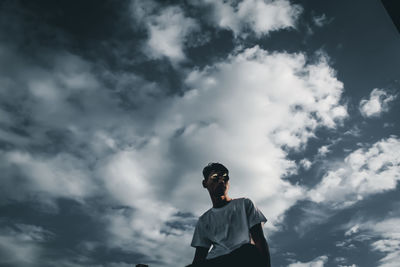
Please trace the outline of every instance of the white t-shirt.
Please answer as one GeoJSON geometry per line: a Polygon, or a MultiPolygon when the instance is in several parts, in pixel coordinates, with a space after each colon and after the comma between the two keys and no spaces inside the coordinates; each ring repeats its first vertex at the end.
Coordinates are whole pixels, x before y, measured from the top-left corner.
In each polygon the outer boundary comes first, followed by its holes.
{"type": "Polygon", "coordinates": [[[249,230],[251,227],[257,224],[266,222],[267,220],[260,210],[256,207],[250,199],[246,198],[239,198],[237,199],[233,199],[226,205],[220,208],[211,208],[202,215],[199,219],[196,226],[191,244],[194,247],[201,247],[210,248],[211,244],[213,247],[207,256],[207,260],[216,257],[227,254],[238,248],[242,245],[251,242],[251,238],[249,230]]]}

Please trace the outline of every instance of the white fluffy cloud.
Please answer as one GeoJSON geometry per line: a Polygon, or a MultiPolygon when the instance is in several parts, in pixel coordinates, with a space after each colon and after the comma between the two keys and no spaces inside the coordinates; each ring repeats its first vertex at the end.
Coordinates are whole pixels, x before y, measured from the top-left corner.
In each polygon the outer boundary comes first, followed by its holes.
{"type": "Polygon", "coordinates": [[[311,165],[312,167],[312,162],[309,160],[305,158],[303,159],[299,162],[300,166],[301,166],[306,170],[310,169],[311,165]]]}
{"type": "Polygon", "coordinates": [[[326,154],[330,152],[329,149],[330,148],[326,145],[322,146],[318,149],[318,155],[324,157],[322,156],[326,156],[326,154]]]}
{"type": "MultiPolygon", "coordinates": [[[[270,53],[256,46],[231,55],[225,60],[200,70],[196,69],[188,72],[185,83],[190,89],[181,96],[163,96],[156,84],[147,82],[133,75],[115,74],[116,87],[114,91],[104,87],[91,72],[90,64],[72,55],[65,55],[54,62],[54,67],[50,70],[29,66],[24,61],[20,63],[22,89],[9,100],[18,103],[23,98],[33,124],[28,128],[31,138],[24,138],[27,147],[50,144],[46,147],[61,145],[52,152],[40,154],[17,147],[2,154],[2,170],[11,174],[0,182],[6,197],[14,195],[12,178],[23,179],[26,186],[20,183],[18,195],[24,197],[36,194],[52,198],[62,197],[85,201],[86,197],[99,196],[113,199],[117,204],[131,208],[133,213],[117,211],[104,214],[105,220],[109,222],[110,239],[108,245],[112,247],[137,249],[145,255],[152,255],[155,248],[161,248],[157,256],[161,261],[178,260],[185,264],[190,262],[193,252],[189,245],[192,232],[190,228],[165,230],[167,221],[175,220],[180,224],[185,219],[175,215],[180,211],[191,211],[197,216],[210,207],[210,201],[206,190],[201,187],[201,168],[210,161],[221,161],[231,170],[231,197],[247,196],[253,199],[269,219],[269,229],[281,219],[281,215],[299,199],[304,197],[304,189],[281,178],[298,171],[295,162],[287,158],[289,149],[302,149],[309,139],[319,127],[335,128],[347,115],[346,108],[340,102],[343,86],[323,56],[308,65],[304,54],[270,53]],[[65,134],[49,142],[50,131],[65,134]]],[[[1,88],[4,95],[16,89],[11,85],[1,88]]],[[[17,120],[11,112],[9,123],[17,120]]]]}
{"type": "Polygon", "coordinates": [[[184,11],[178,6],[169,6],[165,7],[153,1],[136,0],[132,2],[132,13],[135,23],[143,24],[147,29],[149,37],[144,48],[144,50],[150,58],[158,58],[167,57],[173,62],[178,62],[185,59],[184,48],[187,36],[193,31],[199,30],[199,26],[195,20],[185,16],[184,11]]]}
{"type": "MultiPolygon", "coordinates": [[[[286,159],[287,153],[281,147],[300,149],[318,126],[334,127],[336,122],[342,120],[346,115],[345,107],[339,104],[343,85],[334,77],[334,73],[323,59],[314,65],[306,65],[304,55],[298,54],[270,54],[257,46],[232,56],[225,62],[218,63],[203,70],[190,72],[186,82],[192,89],[182,97],[174,99],[168,110],[164,112],[157,127],[160,136],[169,140],[174,146],[179,146],[181,151],[204,164],[212,160],[218,160],[227,164],[232,173],[232,193],[236,195],[249,194],[267,210],[272,222],[297,199],[302,195],[302,189],[285,182],[280,178],[297,170],[294,162],[286,159]],[[179,129],[180,135],[171,140],[179,129]]],[[[198,189],[193,186],[193,180],[189,177],[197,174],[191,172],[181,178],[180,184],[185,190],[174,190],[172,200],[182,200],[196,198],[207,193],[200,191],[200,176],[198,189]]],[[[197,200],[202,203],[203,196],[197,200]]]]}
{"type": "MultiPolygon", "coordinates": [[[[268,1],[264,0],[246,0],[238,3],[235,1],[216,1],[203,0],[199,1],[191,1],[190,4],[196,7],[200,6],[207,7],[211,7],[211,13],[206,15],[207,19],[211,19],[212,24],[217,27],[232,30],[236,36],[246,37],[249,34],[255,34],[258,38],[269,33],[269,32],[291,27],[293,28],[302,10],[299,5],[291,5],[289,1],[285,0],[268,1]]],[[[158,59],[163,57],[167,57],[174,63],[182,61],[186,59],[184,51],[186,46],[190,43],[188,36],[194,33],[199,33],[200,27],[198,21],[185,15],[184,9],[177,5],[164,5],[153,1],[133,0],[131,7],[134,26],[144,27],[147,30],[148,38],[142,50],[151,58],[158,59]]]]}
{"type": "Polygon", "coordinates": [[[141,248],[141,252],[151,255],[155,244],[163,248],[159,257],[166,262],[173,257],[170,248],[177,238],[186,240],[182,247],[182,263],[191,259],[193,251],[188,247],[192,232],[180,231],[178,236],[165,234],[162,230],[165,222],[172,219],[176,211],[183,210],[199,215],[211,205],[207,191],[201,187],[201,168],[210,161],[219,161],[227,165],[231,173],[231,193],[233,197],[247,196],[252,198],[270,220],[266,227],[270,228],[281,219],[281,215],[299,199],[304,198],[304,188],[281,179],[286,175],[297,172],[295,162],[287,159],[286,148],[300,150],[318,127],[333,127],[347,116],[346,108],[339,103],[343,85],[334,77],[335,73],[323,58],[314,64],[307,65],[303,54],[269,53],[255,46],[238,54],[232,54],[227,61],[218,63],[201,70],[194,70],[187,75],[186,84],[190,89],[183,95],[158,100],[156,105],[144,103],[137,112],[155,119],[141,130],[148,134],[142,145],[115,152],[101,161],[97,172],[109,194],[120,203],[135,208],[130,216],[123,214],[110,216],[112,239],[112,246],[141,248]],[[140,112],[141,107],[147,112],[140,112]]]}
{"type": "Polygon", "coordinates": [[[388,190],[395,189],[400,176],[400,151],[400,141],[396,136],[381,140],[368,148],[361,148],[353,152],[345,158],[343,163],[340,163],[338,167],[330,171],[325,175],[320,183],[313,189],[309,191],[309,197],[314,201],[319,203],[322,202],[327,203],[335,207],[344,207],[352,204],[357,201],[361,200],[369,195],[382,192],[388,190]]]}
{"type": "Polygon", "coordinates": [[[193,229],[193,217],[187,224],[186,228],[176,228],[168,224],[175,220],[184,225],[185,219],[175,215],[162,203],[155,204],[150,202],[146,207],[135,211],[131,214],[127,213],[123,210],[116,210],[105,215],[106,220],[109,222],[109,230],[108,246],[120,249],[127,252],[140,253],[148,256],[151,262],[141,262],[153,266],[184,266],[190,264],[195,251],[190,246],[193,229]]]}
{"type": "Polygon", "coordinates": [[[258,37],[268,34],[269,32],[291,27],[294,27],[296,21],[302,10],[300,6],[296,5],[291,5],[289,1],[283,0],[269,1],[271,0],[246,0],[238,2],[230,0],[228,1],[222,1],[203,0],[199,1],[193,1],[191,2],[197,5],[212,6],[212,13],[210,17],[214,25],[221,28],[232,30],[235,36],[239,36],[244,37],[250,33],[254,33],[258,37]]]}
{"type": "Polygon", "coordinates": [[[323,267],[326,262],[327,262],[328,258],[328,257],[324,255],[319,257],[318,257],[313,260],[309,262],[297,262],[289,264],[288,267],[323,267]]]}
{"type": "Polygon", "coordinates": [[[359,106],[361,114],[365,117],[379,117],[382,112],[386,112],[390,109],[388,104],[395,99],[395,95],[392,95],[381,89],[376,88],[375,87],[370,94],[370,98],[361,100],[359,106]]]}

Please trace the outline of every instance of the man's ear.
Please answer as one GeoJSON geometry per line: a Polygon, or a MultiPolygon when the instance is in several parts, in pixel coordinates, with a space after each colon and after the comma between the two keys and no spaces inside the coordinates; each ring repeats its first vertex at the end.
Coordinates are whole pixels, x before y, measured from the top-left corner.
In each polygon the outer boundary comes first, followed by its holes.
{"type": "Polygon", "coordinates": [[[206,188],[207,186],[205,178],[202,182],[203,187],[206,188]]]}

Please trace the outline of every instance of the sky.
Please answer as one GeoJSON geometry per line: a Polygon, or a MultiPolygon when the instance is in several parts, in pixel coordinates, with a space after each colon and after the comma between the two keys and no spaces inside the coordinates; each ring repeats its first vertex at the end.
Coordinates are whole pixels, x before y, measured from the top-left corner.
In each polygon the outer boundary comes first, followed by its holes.
{"type": "Polygon", "coordinates": [[[268,219],[263,230],[270,246],[272,266],[303,267],[344,266],[396,266],[400,260],[400,120],[400,35],[380,1],[257,0],[227,1],[198,0],[176,1],[135,0],[69,1],[5,1],[0,4],[0,266],[59,266],[63,267],[96,266],[124,267],[142,263],[152,266],[184,266],[192,262],[194,251],[190,244],[197,218],[212,206],[208,193],[201,185],[203,167],[210,162],[222,162],[230,171],[230,197],[249,197],[268,219]]]}

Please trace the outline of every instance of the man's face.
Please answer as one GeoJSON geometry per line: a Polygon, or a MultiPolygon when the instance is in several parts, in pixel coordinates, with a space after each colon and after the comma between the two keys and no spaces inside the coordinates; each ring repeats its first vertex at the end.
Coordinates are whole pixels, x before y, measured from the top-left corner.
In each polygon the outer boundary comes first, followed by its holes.
{"type": "Polygon", "coordinates": [[[220,196],[224,195],[228,192],[229,188],[229,177],[227,172],[222,172],[212,171],[209,176],[207,180],[203,182],[204,187],[206,187],[210,193],[212,195],[217,197],[220,196]]]}

